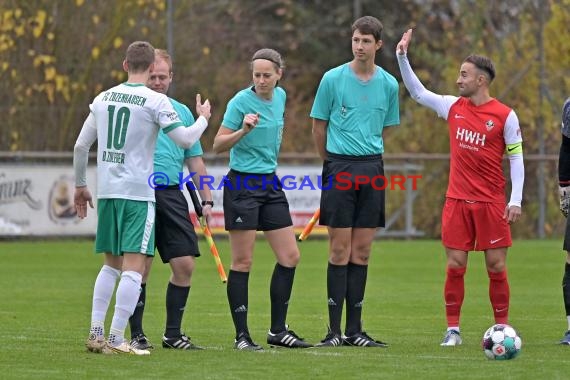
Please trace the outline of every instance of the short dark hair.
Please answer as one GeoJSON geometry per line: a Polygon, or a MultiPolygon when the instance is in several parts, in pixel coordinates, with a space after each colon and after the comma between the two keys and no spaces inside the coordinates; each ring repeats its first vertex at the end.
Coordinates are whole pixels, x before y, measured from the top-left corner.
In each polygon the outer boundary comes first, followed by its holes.
{"type": "Polygon", "coordinates": [[[284,68],[284,63],[280,53],[273,49],[268,48],[264,48],[259,50],[254,53],[251,60],[251,64],[253,65],[253,61],[260,59],[271,61],[275,66],[276,71],[284,68]]]}
{"type": "Polygon", "coordinates": [[[357,30],[363,34],[369,35],[373,35],[376,41],[382,40],[382,36],[383,27],[382,23],[376,18],[372,16],[363,16],[355,21],[352,25],[352,35],[357,30]]]}
{"type": "Polygon", "coordinates": [[[489,82],[492,82],[496,74],[494,65],[490,58],[483,56],[473,54],[465,58],[464,62],[470,63],[476,66],[480,70],[484,71],[489,77],[489,82]]]}
{"type": "Polygon", "coordinates": [[[145,41],[135,41],[128,46],[125,59],[127,63],[129,72],[137,73],[139,72],[143,72],[148,69],[155,59],[155,49],[149,42],[145,41]]]}

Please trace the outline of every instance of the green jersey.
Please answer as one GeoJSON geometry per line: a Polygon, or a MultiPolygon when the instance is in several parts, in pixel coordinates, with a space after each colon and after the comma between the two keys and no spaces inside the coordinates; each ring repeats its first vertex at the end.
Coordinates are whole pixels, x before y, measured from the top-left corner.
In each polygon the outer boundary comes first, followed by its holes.
{"type": "MultiPolygon", "coordinates": [[[[203,152],[200,142],[196,142],[191,148],[187,149],[181,148],[162,131],[158,135],[154,157],[154,171],[163,173],[168,176],[168,184],[157,176],[157,184],[170,185],[179,185],[179,176],[184,170],[183,165],[186,158],[201,156],[203,152]]],[[[169,97],[170,101],[184,125],[189,126],[194,125],[195,119],[187,106],[169,97]]]]}

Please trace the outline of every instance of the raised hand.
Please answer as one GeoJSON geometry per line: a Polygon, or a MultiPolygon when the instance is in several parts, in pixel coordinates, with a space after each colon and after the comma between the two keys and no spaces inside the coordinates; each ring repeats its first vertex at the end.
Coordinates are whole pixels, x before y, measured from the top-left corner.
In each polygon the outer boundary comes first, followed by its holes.
{"type": "Polygon", "coordinates": [[[211,107],[210,103],[208,99],[203,103],[201,101],[201,95],[197,93],[196,98],[196,112],[198,116],[204,116],[208,121],[211,116],[211,107]]]}
{"type": "Polygon", "coordinates": [[[397,44],[396,51],[397,54],[402,55],[406,54],[407,52],[408,47],[411,41],[413,31],[412,29],[408,29],[403,35],[399,43],[397,44]]]}

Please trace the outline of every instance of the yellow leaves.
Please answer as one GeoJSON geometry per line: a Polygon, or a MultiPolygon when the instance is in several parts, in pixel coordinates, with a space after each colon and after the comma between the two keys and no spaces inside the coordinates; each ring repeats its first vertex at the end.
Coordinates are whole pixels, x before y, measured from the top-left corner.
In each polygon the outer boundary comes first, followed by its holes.
{"type": "Polygon", "coordinates": [[[53,104],[53,103],[55,99],[55,87],[53,83],[46,83],[46,84],[41,86],[44,90],[48,99],[49,103],[53,104]]]}
{"type": "Polygon", "coordinates": [[[111,70],[111,76],[114,80],[118,82],[122,82],[126,80],[126,72],[122,70],[111,70]]]}
{"type": "Polygon", "coordinates": [[[115,37],[115,39],[113,41],[113,45],[115,49],[117,49],[121,47],[123,43],[123,39],[120,37],[115,37]]]}
{"type": "Polygon", "coordinates": [[[35,38],[39,38],[42,34],[43,30],[44,29],[47,17],[47,13],[43,10],[38,10],[36,15],[32,21],[32,26],[33,24],[32,31],[33,35],[35,38]]]}
{"type": "Polygon", "coordinates": [[[85,92],[87,89],[87,85],[84,83],[76,82],[72,82],[70,86],[71,90],[74,92],[85,92]]]}
{"type": "Polygon", "coordinates": [[[6,72],[4,71],[8,70],[9,66],[10,66],[8,62],[2,62],[1,67],[2,72],[6,72]]]}
{"type": "Polygon", "coordinates": [[[77,7],[81,7],[84,3],[84,0],[76,0],[75,2],[77,7]]]}
{"type": "Polygon", "coordinates": [[[547,58],[547,66],[551,66],[551,70],[556,70],[561,67],[568,67],[570,64],[570,55],[562,53],[560,52],[568,52],[570,48],[570,40],[567,33],[562,32],[568,30],[568,26],[570,23],[570,12],[563,10],[566,9],[570,9],[570,0],[564,0],[558,3],[554,3],[551,10],[552,16],[548,21],[545,27],[545,47],[547,58]]]}
{"type": "Polygon", "coordinates": [[[14,47],[16,44],[14,37],[19,37],[25,34],[25,24],[20,19],[22,12],[19,8],[16,9],[0,10],[0,52],[6,51],[14,47]]]}
{"type": "Polygon", "coordinates": [[[136,21],[132,18],[129,18],[127,21],[129,27],[131,27],[131,28],[135,26],[136,25],[136,21]]]}
{"type": "Polygon", "coordinates": [[[64,92],[68,92],[69,86],[69,79],[67,76],[59,74],[55,76],[55,85],[56,91],[64,93],[64,92]]]}
{"type": "Polygon", "coordinates": [[[96,60],[99,58],[100,54],[100,48],[98,47],[93,47],[91,53],[93,59],[96,60]]]}
{"type": "Polygon", "coordinates": [[[0,53],[8,50],[16,44],[9,34],[9,32],[14,30],[16,27],[14,20],[14,12],[10,10],[0,12],[0,53]]]}
{"type": "Polygon", "coordinates": [[[92,21],[94,25],[98,25],[100,21],[100,19],[98,15],[93,15],[92,17],[92,21]]]}
{"type": "Polygon", "coordinates": [[[16,36],[17,37],[23,36],[25,32],[25,29],[23,24],[20,24],[13,29],[16,36]]]}
{"type": "Polygon", "coordinates": [[[35,57],[34,57],[33,61],[33,65],[36,69],[37,68],[41,65],[46,65],[57,62],[56,61],[56,57],[47,55],[42,54],[35,57]]]}
{"type": "Polygon", "coordinates": [[[56,75],[56,69],[53,67],[48,67],[44,69],[44,76],[46,81],[51,81],[55,79],[56,75]]]}
{"type": "Polygon", "coordinates": [[[17,20],[21,17],[22,13],[21,9],[17,8],[18,9],[9,9],[2,11],[0,19],[1,23],[0,24],[1,28],[0,30],[4,30],[6,31],[12,29],[16,20],[17,20]]]}
{"type": "Polygon", "coordinates": [[[13,47],[14,47],[15,43],[13,39],[9,38],[10,37],[4,34],[0,34],[0,52],[8,50],[13,47]]]}
{"type": "Polygon", "coordinates": [[[12,142],[10,146],[10,150],[13,151],[17,151],[19,148],[19,144],[20,136],[18,131],[17,130],[13,130],[10,134],[10,136],[12,140],[12,142]]]}
{"type": "Polygon", "coordinates": [[[208,46],[204,46],[202,49],[202,52],[204,56],[208,56],[210,53],[210,48],[208,46]]]}
{"type": "MultiPolygon", "coordinates": [[[[33,91],[43,93],[44,92],[50,104],[55,102],[56,93],[60,93],[68,103],[71,99],[70,83],[69,76],[58,74],[55,65],[57,57],[44,54],[38,54],[37,56],[35,50],[28,50],[28,56],[33,57],[32,64],[34,68],[39,68],[43,65],[44,83],[34,83],[31,88],[26,88],[24,91],[26,98],[32,96],[33,91]]],[[[0,66],[4,71],[8,69],[7,63],[0,66]]],[[[13,68],[12,73],[12,78],[15,78],[17,74],[13,68]]]]}
{"type": "Polygon", "coordinates": [[[33,92],[44,93],[46,96],[49,103],[53,104],[55,101],[56,93],[60,93],[68,103],[71,99],[71,92],[72,86],[70,86],[70,81],[69,76],[58,74],[55,67],[48,67],[44,69],[45,82],[41,83],[34,83],[31,87],[27,87],[24,91],[25,96],[28,97],[33,96],[33,92]]]}
{"type": "Polygon", "coordinates": [[[69,78],[68,76],[61,75],[57,75],[55,78],[55,90],[61,94],[68,103],[71,99],[71,95],[70,91],[69,78]]]}
{"type": "Polygon", "coordinates": [[[10,10],[7,10],[2,13],[2,17],[0,19],[2,21],[0,24],[0,30],[3,31],[8,31],[13,29],[15,24],[14,19],[14,12],[10,10]]]}

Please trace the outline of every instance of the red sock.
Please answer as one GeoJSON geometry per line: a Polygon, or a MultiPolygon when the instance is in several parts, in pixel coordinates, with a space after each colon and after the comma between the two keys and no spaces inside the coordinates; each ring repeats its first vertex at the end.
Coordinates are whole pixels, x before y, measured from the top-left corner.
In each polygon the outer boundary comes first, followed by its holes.
{"type": "Polygon", "coordinates": [[[506,270],[500,272],[492,272],[488,271],[488,275],[490,280],[489,287],[489,295],[494,314],[495,323],[508,324],[508,313],[510,296],[510,292],[506,270]]]}
{"type": "Polygon", "coordinates": [[[464,275],[466,271],[466,267],[458,268],[453,268],[447,267],[447,274],[444,289],[444,294],[445,304],[447,323],[448,327],[459,327],[460,312],[464,298],[464,275]]]}

